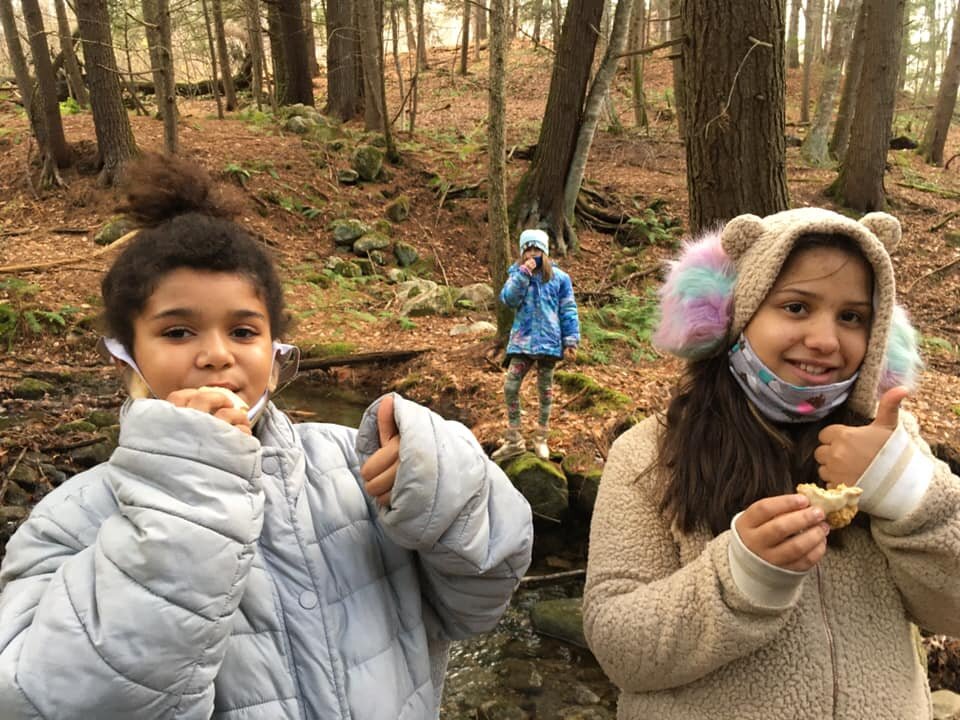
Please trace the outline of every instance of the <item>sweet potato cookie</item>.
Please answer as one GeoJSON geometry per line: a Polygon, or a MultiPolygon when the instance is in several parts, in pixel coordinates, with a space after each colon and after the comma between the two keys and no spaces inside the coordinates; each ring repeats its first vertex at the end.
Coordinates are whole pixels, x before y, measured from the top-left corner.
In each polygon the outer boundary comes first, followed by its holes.
{"type": "Polygon", "coordinates": [[[826,521],[832,529],[838,529],[849,525],[858,510],[859,498],[863,491],[860,487],[851,487],[841,484],[832,489],[824,489],[815,484],[808,483],[798,485],[795,490],[809,499],[812,506],[821,508],[824,512],[826,521]]]}

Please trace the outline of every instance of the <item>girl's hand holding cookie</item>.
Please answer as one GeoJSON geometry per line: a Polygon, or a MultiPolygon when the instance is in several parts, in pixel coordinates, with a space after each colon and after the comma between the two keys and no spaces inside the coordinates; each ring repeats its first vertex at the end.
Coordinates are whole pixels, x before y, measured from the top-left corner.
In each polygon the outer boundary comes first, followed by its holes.
{"type": "Polygon", "coordinates": [[[178,407],[186,407],[210,414],[231,425],[248,435],[252,434],[246,404],[235,394],[223,388],[207,387],[203,388],[186,388],[172,392],[165,400],[178,407]]]}
{"type": "Polygon", "coordinates": [[[806,497],[796,494],[764,498],[753,503],[737,518],[735,526],[742,542],[749,550],[766,562],[781,568],[803,573],[816,565],[826,552],[826,539],[830,528],[824,521],[825,516],[821,509],[812,507],[806,497]]]}

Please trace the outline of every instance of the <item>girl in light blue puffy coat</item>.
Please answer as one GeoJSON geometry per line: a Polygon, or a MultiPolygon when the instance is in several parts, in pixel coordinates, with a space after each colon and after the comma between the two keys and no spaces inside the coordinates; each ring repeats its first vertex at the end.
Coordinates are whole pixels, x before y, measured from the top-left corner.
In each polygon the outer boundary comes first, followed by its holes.
{"type": "Polygon", "coordinates": [[[529,563],[532,540],[531,509],[466,428],[397,395],[383,396],[366,411],[358,430],[329,424],[294,424],[270,402],[271,392],[289,375],[296,350],[279,342],[285,326],[282,286],[263,246],[251,233],[227,218],[204,174],[184,161],[153,156],[131,171],[127,210],[141,228],[102,281],[109,350],[126,377],[131,397],[121,413],[120,445],[107,462],[73,477],[43,499],[9,542],[0,572],[0,719],[35,719],[424,720],[437,718],[449,641],[493,628],[529,563]]]}
{"type": "Polygon", "coordinates": [[[526,451],[521,429],[520,390],[523,379],[532,367],[536,366],[539,407],[538,426],[533,437],[533,450],[539,458],[549,459],[547,439],[552,401],[553,372],[557,361],[563,358],[573,361],[580,336],[578,313],[570,276],[552,263],[549,256],[549,238],[545,230],[529,229],[522,232],[519,239],[520,259],[508,269],[508,278],[500,294],[500,301],[516,311],[506,352],[507,373],[504,388],[508,417],[508,426],[503,444],[491,456],[499,463],[526,451]]]}

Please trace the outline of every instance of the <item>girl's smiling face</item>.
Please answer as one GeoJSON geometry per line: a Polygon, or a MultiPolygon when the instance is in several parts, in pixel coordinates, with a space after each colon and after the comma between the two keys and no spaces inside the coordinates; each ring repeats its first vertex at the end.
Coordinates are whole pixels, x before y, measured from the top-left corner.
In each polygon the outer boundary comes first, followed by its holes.
{"type": "Polygon", "coordinates": [[[744,335],[762,362],[783,381],[799,386],[824,385],[846,380],[857,372],[866,354],[871,322],[872,270],[863,257],[838,248],[815,246],[798,251],[788,259],[770,292],[744,330],[744,335]]]}
{"type": "Polygon", "coordinates": [[[143,311],[134,320],[133,355],[146,381],[157,397],[163,399],[176,390],[206,386],[222,386],[238,394],[248,405],[253,406],[267,388],[273,365],[273,345],[268,310],[253,282],[240,274],[201,271],[180,267],[164,276],[148,299],[143,311]]]}

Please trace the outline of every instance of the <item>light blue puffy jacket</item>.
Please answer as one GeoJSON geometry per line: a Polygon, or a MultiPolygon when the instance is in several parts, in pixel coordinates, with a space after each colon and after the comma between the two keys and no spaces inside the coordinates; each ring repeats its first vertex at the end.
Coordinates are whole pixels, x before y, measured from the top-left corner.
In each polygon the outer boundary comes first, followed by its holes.
{"type": "Polygon", "coordinates": [[[389,510],[379,509],[363,491],[358,467],[379,447],[375,402],[357,430],[333,425],[293,423],[271,404],[251,438],[212,416],[157,400],[133,401],[123,416],[120,445],[108,462],[76,476],[43,499],[8,544],[0,575],[0,720],[28,718],[92,720],[169,718],[251,720],[403,720],[436,718],[448,641],[490,629],[496,623],[530,560],[532,531],[530,507],[465,428],[397,396],[394,415],[401,434],[399,470],[389,510]]]}

